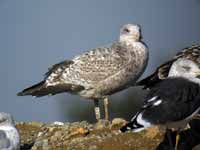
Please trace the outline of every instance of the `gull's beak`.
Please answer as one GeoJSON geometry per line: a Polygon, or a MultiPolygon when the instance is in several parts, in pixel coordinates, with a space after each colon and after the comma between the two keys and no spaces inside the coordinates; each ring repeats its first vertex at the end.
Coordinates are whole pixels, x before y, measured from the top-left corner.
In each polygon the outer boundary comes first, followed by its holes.
{"type": "Polygon", "coordinates": [[[196,72],[196,77],[199,78],[200,78],[200,71],[196,72]]]}

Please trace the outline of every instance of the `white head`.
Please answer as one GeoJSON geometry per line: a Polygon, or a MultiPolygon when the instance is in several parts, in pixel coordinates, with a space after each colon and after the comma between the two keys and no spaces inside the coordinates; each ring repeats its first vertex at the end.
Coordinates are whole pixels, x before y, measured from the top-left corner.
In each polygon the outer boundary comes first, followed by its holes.
{"type": "Polygon", "coordinates": [[[120,31],[120,42],[129,42],[140,41],[142,37],[141,32],[141,27],[139,25],[133,24],[127,24],[123,26],[120,31]]]}
{"type": "Polygon", "coordinates": [[[0,112],[0,125],[5,125],[9,124],[14,125],[14,121],[12,116],[10,114],[2,112],[0,112]]]}
{"type": "Polygon", "coordinates": [[[183,77],[188,79],[192,81],[200,83],[200,69],[198,65],[194,62],[190,60],[182,58],[180,59],[179,59],[173,63],[170,69],[168,77],[183,77]]]}

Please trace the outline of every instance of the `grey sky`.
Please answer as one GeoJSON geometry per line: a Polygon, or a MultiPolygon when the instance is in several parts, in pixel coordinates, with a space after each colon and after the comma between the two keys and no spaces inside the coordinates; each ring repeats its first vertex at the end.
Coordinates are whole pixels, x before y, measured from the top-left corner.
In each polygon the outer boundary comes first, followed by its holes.
{"type": "MultiPolygon", "coordinates": [[[[66,110],[77,107],[76,114],[82,113],[81,110],[84,106],[84,112],[89,116],[92,110],[90,107],[93,103],[76,96],[65,94],[52,97],[46,97],[37,99],[30,97],[17,97],[16,93],[24,88],[41,80],[48,67],[55,63],[74,56],[91,48],[108,44],[118,38],[120,27],[127,23],[137,23],[141,25],[144,39],[150,50],[150,59],[149,64],[144,76],[154,70],[156,66],[173,56],[179,49],[192,44],[200,42],[200,1],[198,0],[118,0],[47,0],[0,0],[0,65],[1,69],[0,86],[1,95],[0,106],[1,111],[12,113],[18,121],[50,121],[59,120],[63,121],[72,120],[76,120],[76,118],[71,118],[70,113],[65,113],[65,117],[62,115],[61,104],[66,106],[66,110]]],[[[115,103],[122,105],[124,96],[127,92],[121,92],[121,100],[115,103]]],[[[130,89],[126,91],[132,92],[135,89],[130,89]]],[[[115,105],[114,99],[111,105],[115,105]]],[[[117,118],[121,115],[117,113],[117,118]]]]}

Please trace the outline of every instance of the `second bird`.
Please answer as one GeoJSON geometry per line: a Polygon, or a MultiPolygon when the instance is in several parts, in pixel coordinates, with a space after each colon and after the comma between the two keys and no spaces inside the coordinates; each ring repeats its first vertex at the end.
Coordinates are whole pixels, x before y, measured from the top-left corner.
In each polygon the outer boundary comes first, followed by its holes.
{"type": "Polygon", "coordinates": [[[34,96],[39,97],[47,95],[53,95],[64,92],[68,92],[79,95],[85,98],[94,100],[95,108],[95,113],[97,121],[102,117],[100,115],[99,100],[104,99],[105,120],[109,118],[108,111],[108,96],[122,90],[127,88],[133,84],[141,76],[145,69],[148,61],[148,50],[146,46],[141,41],[141,30],[140,26],[132,24],[127,24],[122,27],[120,31],[120,36],[118,41],[113,43],[110,47],[102,47],[93,49],[80,55],[75,57],[71,60],[66,60],[60,63],[53,65],[45,75],[44,80],[39,83],[28,88],[17,94],[20,96],[30,95],[34,96]]]}

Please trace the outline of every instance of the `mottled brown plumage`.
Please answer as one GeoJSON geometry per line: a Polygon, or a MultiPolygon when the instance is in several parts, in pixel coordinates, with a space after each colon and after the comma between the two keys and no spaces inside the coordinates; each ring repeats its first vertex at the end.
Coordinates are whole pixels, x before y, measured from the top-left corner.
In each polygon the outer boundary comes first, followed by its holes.
{"type": "MultiPolygon", "coordinates": [[[[140,27],[137,25],[126,24],[121,30],[120,33],[120,37],[119,41],[115,42],[109,47],[102,47],[93,49],[80,55],[75,57],[71,60],[67,60],[52,66],[49,70],[45,75],[45,79],[42,82],[24,90],[17,95],[23,96],[26,95],[32,95],[37,97],[51,94],[52,95],[63,92],[68,92],[79,95],[85,98],[95,100],[95,104],[97,107],[99,99],[105,99],[105,105],[108,104],[107,100],[107,96],[129,87],[132,84],[136,82],[136,81],[144,71],[146,67],[148,59],[148,50],[146,46],[141,42],[141,38],[140,27]]],[[[98,110],[94,110],[97,112],[98,110]]]]}

